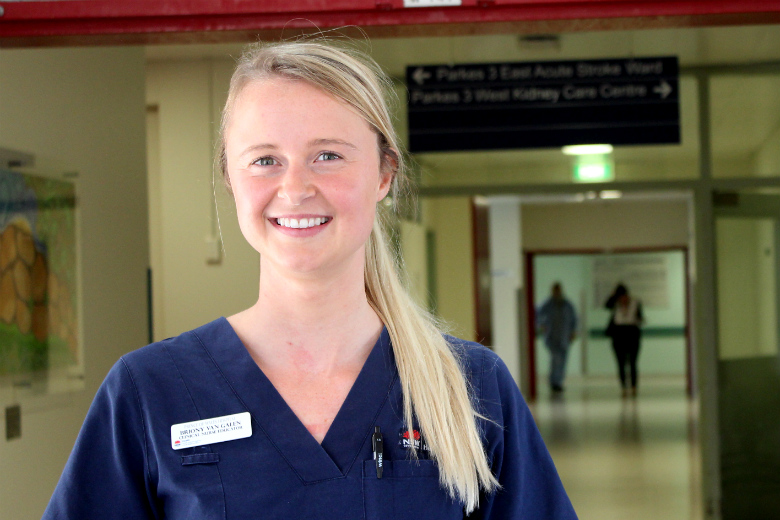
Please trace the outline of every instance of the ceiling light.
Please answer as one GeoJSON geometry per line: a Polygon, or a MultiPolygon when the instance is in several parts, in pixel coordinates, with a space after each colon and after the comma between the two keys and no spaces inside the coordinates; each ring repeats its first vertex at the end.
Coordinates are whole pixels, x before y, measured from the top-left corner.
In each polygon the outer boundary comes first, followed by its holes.
{"type": "Polygon", "coordinates": [[[567,155],[603,155],[612,153],[613,149],[613,146],[609,144],[589,144],[585,145],[571,145],[562,147],[562,152],[567,155]]]}

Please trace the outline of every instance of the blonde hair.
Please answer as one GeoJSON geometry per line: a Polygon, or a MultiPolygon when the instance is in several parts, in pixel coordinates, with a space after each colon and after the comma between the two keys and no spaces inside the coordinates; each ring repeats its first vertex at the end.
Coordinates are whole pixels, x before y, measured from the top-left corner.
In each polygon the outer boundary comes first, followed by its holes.
{"type": "MultiPolygon", "coordinates": [[[[485,454],[477,424],[478,417],[458,356],[439,329],[434,318],[417,306],[403,285],[388,245],[385,231],[389,215],[383,204],[379,204],[376,219],[365,249],[365,287],[368,301],[384,323],[391,339],[403,393],[403,413],[406,426],[411,429],[416,418],[439,470],[440,485],[470,513],[478,506],[480,489],[491,492],[499,486],[492,473],[485,454]]],[[[394,173],[390,194],[396,208],[409,192],[407,167],[388,107],[388,97],[392,91],[391,81],[372,59],[356,50],[318,41],[298,41],[251,46],[240,59],[232,78],[221,124],[221,137],[217,158],[224,180],[230,190],[225,152],[225,133],[236,98],[248,82],[276,77],[300,80],[322,89],[346,103],[365,119],[377,135],[383,169],[394,173]]]]}

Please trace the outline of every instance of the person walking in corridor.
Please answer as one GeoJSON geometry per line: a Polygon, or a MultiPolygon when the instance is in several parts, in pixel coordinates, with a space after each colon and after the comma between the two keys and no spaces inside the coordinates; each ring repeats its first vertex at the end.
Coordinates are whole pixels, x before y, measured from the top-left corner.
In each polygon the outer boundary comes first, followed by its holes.
{"type": "Polygon", "coordinates": [[[537,311],[537,327],[544,336],[545,344],[550,353],[550,362],[549,383],[553,393],[563,392],[563,383],[565,375],[567,357],[572,341],[576,338],[577,319],[576,312],[571,302],[564,297],[563,290],[560,282],[555,282],[551,289],[551,295],[537,311]]]}
{"type": "Polygon", "coordinates": [[[606,307],[612,311],[612,316],[606,334],[611,338],[613,350],[617,360],[619,376],[624,398],[629,395],[635,396],[637,392],[637,362],[640,348],[641,326],[643,322],[643,316],[641,302],[630,295],[626,285],[618,284],[606,303],[606,307]],[[625,367],[628,363],[630,373],[630,381],[627,380],[625,367]]]}

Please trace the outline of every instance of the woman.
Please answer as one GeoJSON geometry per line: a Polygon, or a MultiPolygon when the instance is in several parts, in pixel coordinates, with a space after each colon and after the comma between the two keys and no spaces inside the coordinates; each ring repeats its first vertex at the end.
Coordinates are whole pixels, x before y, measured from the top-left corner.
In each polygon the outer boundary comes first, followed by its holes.
{"type": "Polygon", "coordinates": [[[479,518],[568,519],[576,517],[525,404],[505,366],[494,354],[478,345],[443,336],[431,319],[415,306],[400,282],[383,231],[384,198],[390,192],[396,204],[406,188],[405,164],[384,98],[390,82],[368,58],[322,43],[302,42],[253,47],[238,61],[223,114],[220,167],[234,198],[242,234],[261,255],[258,303],[243,312],[124,356],[109,374],[93,404],[69,462],[44,518],[308,518],[383,519],[415,517],[429,519],[479,518]]]}
{"type": "Polygon", "coordinates": [[[631,297],[626,286],[622,284],[618,284],[606,303],[606,307],[612,311],[612,315],[608,329],[608,333],[612,341],[612,346],[617,362],[621,386],[624,398],[629,395],[636,396],[637,392],[637,362],[640,348],[641,328],[643,318],[641,302],[631,297]],[[628,364],[630,372],[630,388],[626,376],[625,364],[628,364]]]}

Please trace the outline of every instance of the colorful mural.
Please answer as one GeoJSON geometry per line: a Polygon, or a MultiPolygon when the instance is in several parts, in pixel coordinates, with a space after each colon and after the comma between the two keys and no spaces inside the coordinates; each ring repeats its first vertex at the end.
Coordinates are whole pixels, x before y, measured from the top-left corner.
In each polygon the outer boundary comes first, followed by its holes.
{"type": "Polygon", "coordinates": [[[75,196],[74,187],[71,183],[13,172],[0,170],[0,376],[35,372],[78,364],[77,294],[75,196]]]}

